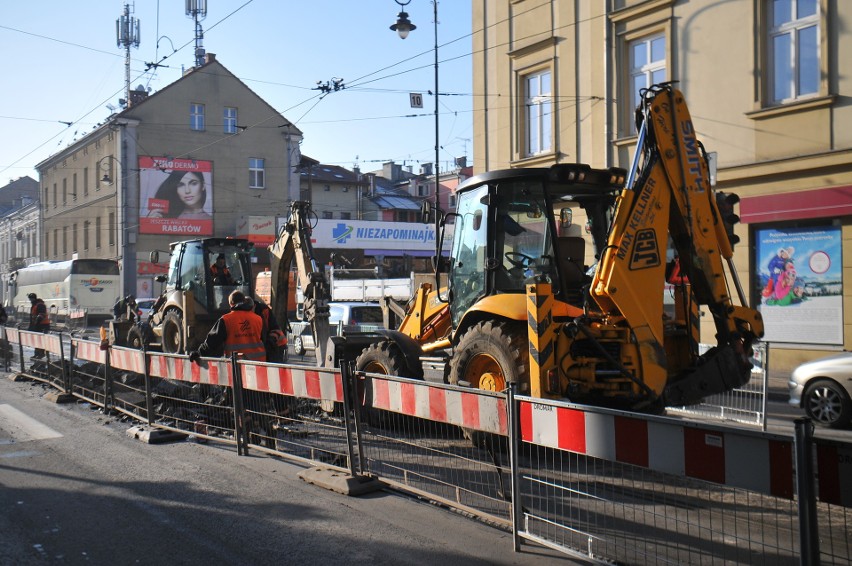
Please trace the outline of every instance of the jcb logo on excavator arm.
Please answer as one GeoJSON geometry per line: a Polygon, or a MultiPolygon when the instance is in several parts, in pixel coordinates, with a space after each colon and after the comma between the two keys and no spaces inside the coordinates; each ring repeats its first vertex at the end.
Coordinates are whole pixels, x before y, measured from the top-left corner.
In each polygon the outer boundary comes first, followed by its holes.
{"type": "Polygon", "coordinates": [[[630,260],[629,267],[630,270],[636,270],[659,266],[660,264],[660,255],[655,231],[651,229],[644,229],[637,232],[635,242],[630,260]]]}

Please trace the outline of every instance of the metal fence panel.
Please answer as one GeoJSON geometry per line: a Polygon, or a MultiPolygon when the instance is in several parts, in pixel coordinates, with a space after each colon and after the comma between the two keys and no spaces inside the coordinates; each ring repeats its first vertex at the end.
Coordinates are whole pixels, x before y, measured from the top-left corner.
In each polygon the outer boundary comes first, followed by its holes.
{"type": "Polygon", "coordinates": [[[194,364],[185,356],[149,352],[147,374],[153,425],[159,428],[192,434],[200,438],[216,440],[231,444],[237,444],[236,421],[231,361],[227,360],[202,358],[200,363],[194,364]]]}
{"type": "MultiPolygon", "coordinates": [[[[762,427],[765,431],[766,421],[766,408],[768,388],[768,361],[769,343],[759,342],[754,345],[754,354],[752,360],[754,365],[749,382],[740,387],[727,392],[709,396],[700,403],[695,405],[678,407],[670,407],[666,410],[675,414],[686,415],[706,419],[725,420],[762,427]]],[[[710,345],[702,344],[702,350],[710,349],[710,345]]]]}
{"type": "Polygon", "coordinates": [[[510,484],[508,442],[499,432],[508,433],[505,395],[458,387],[358,372],[359,396],[362,412],[358,413],[359,445],[365,472],[406,490],[427,495],[441,502],[506,526],[510,524],[510,484]]]}
{"type": "Polygon", "coordinates": [[[348,437],[343,409],[344,389],[341,372],[328,369],[239,361],[238,366],[242,380],[243,404],[248,447],[305,463],[320,464],[342,470],[350,469],[348,437]]]}

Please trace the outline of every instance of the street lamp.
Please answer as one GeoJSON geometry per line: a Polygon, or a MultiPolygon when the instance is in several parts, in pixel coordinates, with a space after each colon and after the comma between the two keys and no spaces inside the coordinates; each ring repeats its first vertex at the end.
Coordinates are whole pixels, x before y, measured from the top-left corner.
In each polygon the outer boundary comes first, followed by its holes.
{"type": "Polygon", "coordinates": [[[116,181],[111,177],[113,160],[118,163],[120,172],[121,186],[116,183],[115,190],[116,212],[114,216],[115,220],[108,228],[117,250],[121,250],[121,254],[115,254],[122,270],[122,277],[123,283],[121,291],[122,296],[130,292],[135,292],[135,250],[133,246],[135,242],[135,233],[128,229],[128,208],[126,200],[128,190],[126,184],[127,178],[122,161],[111,154],[98,159],[96,166],[100,182],[111,186],[116,181]],[[102,171],[104,176],[99,177],[102,171]]]}
{"type": "MultiPolygon", "coordinates": [[[[435,132],[435,161],[434,165],[435,183],[435,202],[436,208],[440,208],[439,193],[439,160],[440,156],[439,133],[439,75],[438,52],[438,13],[437,0],[432,0],[433,8],[434,32],[434,87],[435,106],[434,110],[435,132]]],[[[408,14],[404,11],[400,11],[397,22],[389,27],[390,29],[397,32],[401,39],[405,39],[410,31],[416,30],[416,26],[408,20],[408,14]]],[[[403,2],[399,0],[394,1],[402,8],[409,4],[411,0],[403,2]]]]}
{"type": "MultiPolygon", "coordinates": [[[[401,39],[404,39],[408,36],[409,32],[415,30],[416,26],[409,21],[407,12],[401,10],[396,23],[390,26],[390,30],[397,31],[401,39]]],[[[412,0],[405,2],[401,2],[398,0],[394,0],[398,3],[402,9],[412,0]]]]}

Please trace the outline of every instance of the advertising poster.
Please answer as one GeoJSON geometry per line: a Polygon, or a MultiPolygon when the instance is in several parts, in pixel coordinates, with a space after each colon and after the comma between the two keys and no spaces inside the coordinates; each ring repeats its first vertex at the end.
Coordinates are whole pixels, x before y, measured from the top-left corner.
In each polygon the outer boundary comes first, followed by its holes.
{"type": "Polygon", "coordinates": [[[839,227],[812,227],[814,228],[766,229],[756,231],[757,252],[756,263],[759,306],[765,325],[765,341],[798,344],[842,345],[843,341],[841,231],[839,227]]]}
{"type": "Polygon", "coordinates": [[[213,197],[212,162],[187,159],[173,159],[162,157],[141,156],[139,160],[140,178],[140,207],[139,232],[145,234],[155,234],[205,236],[213,235],[213,197]]]}

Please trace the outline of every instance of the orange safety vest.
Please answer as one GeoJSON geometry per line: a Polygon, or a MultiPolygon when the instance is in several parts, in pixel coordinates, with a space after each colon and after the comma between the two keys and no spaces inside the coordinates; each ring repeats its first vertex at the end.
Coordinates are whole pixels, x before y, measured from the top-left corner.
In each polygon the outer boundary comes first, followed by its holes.
{"type": "Polygon", "coordinates": [[[34,326],[49,326],[50,324],[49,314],[44,302],[39,298],[36,303],[31,306],[31,324],[34,326]],[[38,309],[39,306],[45,306],[44,316],[41,322],[37,322],[38,309]]]}
{"type": "Polygon", "coordinates": [[[214,278],[221,276],[226,277],[230,277],[230,270],[226,267],[221,268],[221,274],[220,269],[218,265],[215,263],[211,265],[210,270],[214,278]]]}
{"type": "Polygon", "coordinates": [[[245,359],[256,361],[266,361],[266,353],[261,335],[263,323],[261,318],[251,311],[233,310],[223,316],[222,319],[225,324],[227,335],[224,346],[225,355],[229,356],[233,353],[242,354],[245,359]]]}

